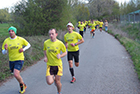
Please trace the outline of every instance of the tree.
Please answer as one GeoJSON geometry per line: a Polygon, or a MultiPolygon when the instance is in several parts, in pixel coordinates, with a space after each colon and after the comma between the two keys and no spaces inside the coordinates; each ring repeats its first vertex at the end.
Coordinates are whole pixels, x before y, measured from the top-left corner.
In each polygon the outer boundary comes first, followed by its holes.
{"type": "Polygon", "coordinates": [[[86,5],[82,3],[79,3],[78,5],[73,8],[75,16],[77,20],[77,21],[82,20],[88,20],[90,16],[90,13],[88,7],[86,7],[86,5]]]}
{"type": "Polygon", "coordinates": [[[71,14],[66,11],[68,7],[67,4],[67,0],[28,0],[27,2],[24,0],[22,0],[19,4],[14,7],[13,12],[14,18],[16,23],[18,23],[17,25],[18,29],[22,34],[27,35],[41,35],[48,34],[48,31],[50,28],[63,29],[65,25],[64,24],[64,23],[66,24],[67,23],[69,19],[66,20],[66,15],[69,16],[71,14]],[[63,26],[61,26],[62,24],[63,26]]]}
{"type": "Polygon", "coordinates": [[[7,22],[11,20],[10,15],[8,12],[8,8],[4,8],[6,9],[0,9],[0,23],[7,22]]]}
{"type": "Polygon", "coordinates": [[[116,1],[112,0],[90,0],[89,9],[90,13],[90,17],[93,18],[94,17],[95,18],[102,19],[103,17],[104,16],[111,15],[115,9],[115,11],[118,9],[114,8],[117,7],[118,7],[118,3],[116,1]],[[115,5],[115,7],[113,6],[115,5]]]}

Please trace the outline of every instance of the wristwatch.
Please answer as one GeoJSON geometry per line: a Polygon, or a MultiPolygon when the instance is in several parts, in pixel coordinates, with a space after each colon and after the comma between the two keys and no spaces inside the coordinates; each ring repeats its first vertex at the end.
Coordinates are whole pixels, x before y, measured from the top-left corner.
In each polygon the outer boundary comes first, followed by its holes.
{"type": "Polygon", "coordinates": [[[78,43],[75,43],[75,47],[77,44],[78,43]]]}

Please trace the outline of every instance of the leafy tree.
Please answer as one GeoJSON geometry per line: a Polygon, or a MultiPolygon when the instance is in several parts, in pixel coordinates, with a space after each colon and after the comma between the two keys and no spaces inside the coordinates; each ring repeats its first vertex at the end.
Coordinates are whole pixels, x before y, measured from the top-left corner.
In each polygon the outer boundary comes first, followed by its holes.
{"type": "Polygon", "coordinates": [[[8,8],[4,8],[6,9],[0,9],[0,23],[7,22],[11,20],[10,15],[8,12],[8,8]]]}
{"type": "Polygon", "coordinates": [[[78,5],[74,7],[74,12],[75,16],[78,21],[81,20],[88,20],[90,16],[90,13],[88,7],[86,7],[86,5],[81,3],[79,4],[78,5]]]}
{"type": "Polygon", "coordinates": [[[13,12],[15,23],[19,23],[17,25],[18,29],[20,32],[20,34],[29,35],[41,35],[48,34],[48,31],[50,28],[63,29],[69,19],[67,20],[66,21],[66,17],[71,15],[67,12],[67,8],[68,8],[67,4],[67,0],[28,0],[27,2],[24,0],[22,0],[19,4],[14,7],[13,12]],[[65,22],[65,25],[64,24],[65,22]],[[62,25],[64,26],[61,26],[62,25]]]}
{"type": "Polygon", "coordinates": [[[120,9],[118,7],[119,4],[114,0],[90,0],[89,3],[90,1],[89,5],[90,17],[93,18],[93,17],[96,18],[101,19],[106,16],[107,17],[109,15],[117,14],[119,12],[116,11],[120,9]],[[118,12],[117,13],[116,13],[114,12],[118,12]]]}

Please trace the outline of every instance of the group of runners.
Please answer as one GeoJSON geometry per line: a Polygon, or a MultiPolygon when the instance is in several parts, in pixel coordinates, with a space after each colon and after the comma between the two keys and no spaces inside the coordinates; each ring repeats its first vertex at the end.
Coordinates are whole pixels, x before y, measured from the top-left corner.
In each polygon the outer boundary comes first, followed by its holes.
{"type": "Polygon", "coordinates": [[[91,20],[87,21],[79,21],[77,26],[79,30],[79,32],[83,38],[84,31],[85,33],[87,26],[90,30],[90,33],[92,36],[93,39],[95,35],[95,31],[99,29],[100,29],[100,32],[102,32],[103,24],[105,27],[106,32],[107,30],[108,24],[106,19],[105,21],[105,25],[102,20],[98,21],[99,20],[91,20]]]}
{"type": "MultiPolygon", "coordinates": [[[[56,29],[50,29],[49,32],[49,36],[50,38],[45,41],[44,44],[43,51],[44,49],[44,62],[48,63],[47,64],[46,73],[46,81],[48,85],[50,85],[54,83],[54,81],[57,88],[57,94],[62,94],[61,91],[62,84],[61,83],[61,77],[63,74],[63,69],[62,62],[61,58],[67,55],[68,65],[69,65],[69,69],[72,79],[70,82],[70,83],[74,83],[76,80],[74,72],[73,64],[73,60],[74,58],[75,66],[78,67],[79,65],[79,45],[84,42],[84,40],[82,36],[78,33],[73,31],[74,27],[74,26],[71,22],[67,22],[69,23],[66,25],[68,31],[64,36],[65,45],[62,41],[61,41],[57,39],[57,37],[58,33],[57,33],[56,29]]],[[[20,74],[20,72],[24,63],[24,51],[30,48],[31,46],[29,42],[25,39],[22,37],[16,35],[17,31],[16,27],[11,26],[8,30],[10,37],[6,38],[3,43],[2,46],[2,53],[4,54],[8,53],[9,55],[9,65],[11,73],[13,73],[19,84],[20,88],[20,89],[19,93],[24,94],[27,87],[20,74]]]]}
{"type": "MultiPolygon", "coordinates": [[[[76,79],[74,72],[73,64],[73,60],[74,58],[74,63],[77,68],[79,65],[79,47],[78,45],[82,44],[84,42],[83,35],[86,30],[87,27],[91,29],[90,32],[93,38],[95,34],[95,30],[99,28],[102,33],[102,28],[104,23],[102,21],[94,20],[90,20],[88,21],[83,21],[85,22],[80,21],[78,22],[79,34],[78,32],[74,32],[74,25],[70,22],[66,25],[67,29],[68,32],[64,35],[64,38],[65,44],[61,41],[57,39],[57,36],[58,34],[56,29],[50,29],[49,32],[49,36],[50,38],[45,41],[44,44],[43,51],[44,49],[44,62],[48,63],[47,64],[46,73],[46,81],[48,85],[50,85],[54,83],[54,81],[57,88],[57,94],[62,94],[61,91],[62,84],[61,83],[61,77],[63,74],[63,69],[62,62],[61,58],[67,55],[68,65],[69,65],[69,69],[72,79],[69,83],[73,83],[77,80],[76,79]]],[[[31,47],[31,45],[27,40],[22,37],[15,35],[17,34],[17,30],[16,27],[11,26],[8,30],[9,34],[10,37],[6,38],[4,41],[2,45],[2,53],[4,54],[8,53],[9,55],[9,65],[11,73],[13,73],[18,82],[20,87],[20,91],[18,91],[22,94],[24,93],[27,87],[27,86],[24,82],[20,74],[20,72],[23,66],[24,62],[24,51],[25,51],[31,47]]],[[[107,31],[107,26],[106,29],[107,31]]]]}

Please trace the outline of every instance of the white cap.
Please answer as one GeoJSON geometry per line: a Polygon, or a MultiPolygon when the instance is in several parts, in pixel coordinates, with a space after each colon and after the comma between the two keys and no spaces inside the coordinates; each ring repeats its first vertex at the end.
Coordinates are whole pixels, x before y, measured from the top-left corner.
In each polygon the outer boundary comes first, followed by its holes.
{"type": "Polygon", "coordinates": [[[73,24],[72,23],[68,23],[66,26],[67,28],[68,25],[73,27],[73,24]]]}

